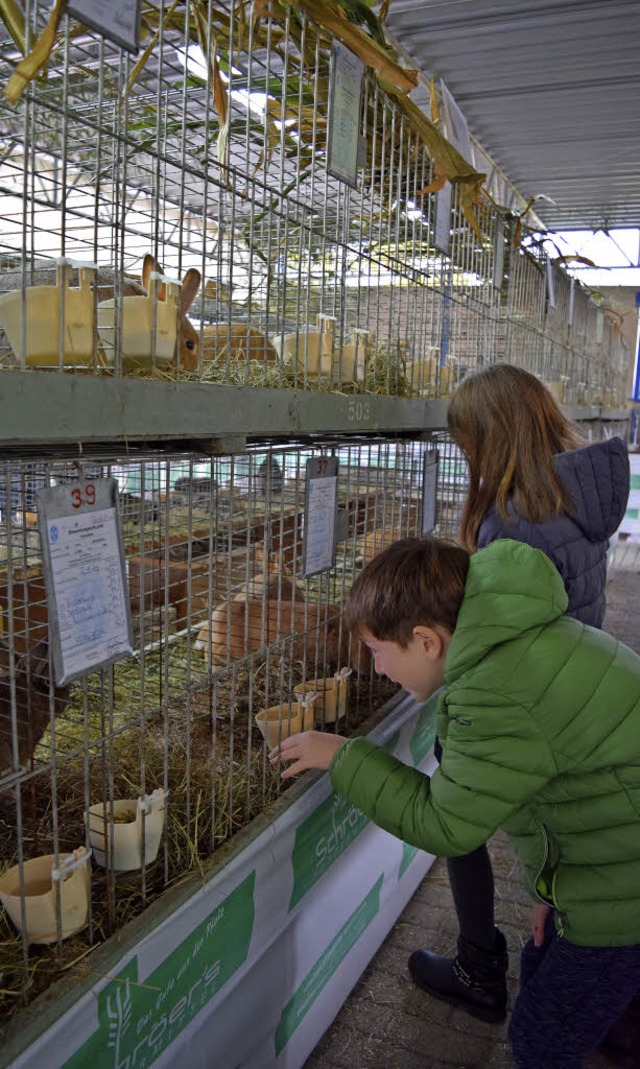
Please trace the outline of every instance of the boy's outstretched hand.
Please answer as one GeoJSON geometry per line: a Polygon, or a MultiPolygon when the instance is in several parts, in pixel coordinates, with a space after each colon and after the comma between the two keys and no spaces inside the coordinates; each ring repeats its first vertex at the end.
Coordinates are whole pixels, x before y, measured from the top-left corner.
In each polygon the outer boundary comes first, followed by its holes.
{"type": "Polygon", "coordinates": [[[308,769],[328,769],[336,752],[348,740],[342,736],[314,731],[308,731],[290,736],[282,741],[269,755],[269,762],[274,765],[281,761],[294,763],[282,772],[282,779],[290,778],[308,769]]]}

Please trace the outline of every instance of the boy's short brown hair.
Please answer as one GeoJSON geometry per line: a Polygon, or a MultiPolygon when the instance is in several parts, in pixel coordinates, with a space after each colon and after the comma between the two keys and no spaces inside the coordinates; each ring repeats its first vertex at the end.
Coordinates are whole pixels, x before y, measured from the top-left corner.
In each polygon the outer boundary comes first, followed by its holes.
{"type": "Polygon", "coordinates": [[[365,627],[376,639],[394,641],[406,649],[416,626],[442,626],[453,633],[463,597],[469,565],[469,553],[453,543],[441,539],[413,537],[397,541],[374,557],[355,580],[346,603],[345,620],[347,628],[357,635],[365,627]]]}

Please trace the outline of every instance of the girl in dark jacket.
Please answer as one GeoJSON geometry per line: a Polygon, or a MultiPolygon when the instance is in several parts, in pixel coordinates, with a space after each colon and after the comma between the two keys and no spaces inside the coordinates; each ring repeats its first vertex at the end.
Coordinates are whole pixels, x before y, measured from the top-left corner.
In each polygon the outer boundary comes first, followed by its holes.
{"type": "MultiPolygon", "coordinates": [[[[591,626],[602,628],[605,611],[605,589],[608,541],[624,517],[629,488],[629,462],[625,445],[618,437],[586,446],[546,388],[533,374],[511,365],[496,364],[467,377],[451,398],[448,413],[449,432],[469,464],[469,487],[461,524],[461,542],[471,553],[501,538],[524,542],[546,553],[560,572],[569,599],[568,614],[591,626]]],[[[504,936],[494,925],[494,880],[486,845],[467,855],[448,859],[448,869],[460,930],[457,956],[451,960],[426,951],[415,951],[409,964],[415,981],[429,993],[467,1008],[469,1012],[490,1020],[504,1020],[507,1000],[506,978],[507,958],[504,936]]],[[[545,913],[543,906],[534,918],[534,937],[537,948],[543,944],[545,913]]]]}

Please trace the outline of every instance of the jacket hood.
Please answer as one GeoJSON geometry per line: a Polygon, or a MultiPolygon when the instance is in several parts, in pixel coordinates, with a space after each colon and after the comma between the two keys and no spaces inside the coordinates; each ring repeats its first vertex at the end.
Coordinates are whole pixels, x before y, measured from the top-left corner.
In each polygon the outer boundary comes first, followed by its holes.
{"type": "Polygon", "coordinates": [[[600,542],[610,537],[618,528],[624,516],[629,492],[630,478],[628,451],[620,437],[611,439],[557,455],[555,459],[556,470],[571,497],[573,504],[570,514],[586,538],[593,542],[600,542]]]}
{"type": "Polygon", "coordinates": [[[451,683],[476,664],[494,647],[518,637],[524,632],[547,624],[564,614],[568,606],[568,598],[560,574],[545,553],[513,540],[498,540],[471,556],[464,597],[445,663],[445,682],[451,683]]]}

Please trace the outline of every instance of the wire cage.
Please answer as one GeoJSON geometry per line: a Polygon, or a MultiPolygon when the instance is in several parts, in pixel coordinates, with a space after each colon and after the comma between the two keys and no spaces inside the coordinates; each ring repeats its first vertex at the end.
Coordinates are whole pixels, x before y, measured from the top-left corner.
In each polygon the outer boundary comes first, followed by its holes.
{"type": "Polygon", "coordinates": [[[89,901],[77,932],[69,932],[54,900],[45,939],[30,943],[19,912],[1,915],[2,1017],[12,1014],[17,1002],[33,998],[91,946],[104,940],[207,858],[282,792],[280,777],[267,761],[268,751],[282,735],[314,724],[321,730],[350,733],[394,692],[394,686],[375,675],[365,649],[348,636],[341,622],[341,606],[361,565],[392,540],[422,532],[424,458],[439,456],[434,531],[447,535],[457,528],[466,475],[465,463],[444,435],[424,439],[336,439],[282,446],[259,445],[243,454],[209,457],[193,454],[102,455],[81,464],[62,457],[3,461],[0,473],[0,830],[4,873],[14,870],[13,898],[28,905],[34,886],[29,864],[39,857],[61,859],[94,850],[85,867],[89,901]],[[38,490],[82,476],[115,477],[135,646],[133,655],[64,686],[57,686],[51,670],[50,623],[35,502],[38,490]],[[309,578],[302,579],[307,459],[334,455],[338,460],[335,566],[309,578]]]}
{"type": "MultiPolygon", "coordinates": [[[[356,176],[353,185],[338,178],[326,161],[331,149],[334,40],[322,25],[296,8],[198,0],[168,6],[160,0],[144,0],[141,55],[136,58],[65,15],[60,23],[45,78],[29,80],[17,104],[0,103],[0,187],[4,197],[0,235],[0,366],[14,368],[319,389],[431,398],[449,395],[464,371],[499,357],[525,365],[549,381],[591,382],[579,345],[566,346],[567,303],[563,298],[552,317],[546,313],[544,254],[518,248],[506,257],[508,285],[502,285],[505,233],[502,217],[487,197],[477,202],[471,219],[456,185],[451,206],[434,187],[434,159],[401,94],[383,90],[372,72],[363,73],[356,176]]],[[[6,86],[20,55],[8,33],[0,44],[0,81],[6,86]]],[[[46,0],[30,0],[27,21],[34,37],[50,13],[46,0]]]]}
{"type": "Polygon", "coordinates": [[[630,352],[620,331],[616,313],[601,306],[581,283],[572,278],[551,259],[540,243],[528,240],[517,249],[510,245],[507,253],[499,331],[498,358],[526,368],[541,378],[560,402],[572,405],[600,405],[614,408],[625,404],[625,385],[630,363],[630,352]]]}
{"type": "MultiPolygon", "coordinates": [[[[531,369],[569,403],[618,404],[626,355],[612,319],[537,246],[523,247],[488,197],[470,207],[459,184],[439,190],[435,158],[404,99],[365,68],[357,127],[357,175],[352,185],[328,167],[337,59],[332,34],[298,8],[223,0],[143,0],[141,54],[136,58],[64,14],[43,76],[29,80],[16,104],[0,100],[0,369],[34,377],[38,371],[166,382],[168,397],[175,381],[277,387],[435,400],[449,395],[466,372],[501,358],[531,369]]],[[[0,892],[13,902],[0,917],[0,1020],[86,960],[86,955],[190,873],[283,791],[266,757],[273,741],[304,726],[350,734],[395,689],[374,674],[366,652],[345,631],[341,610],[354,577],[372,556],[394,540],[430,530],[451,538],[459,529],[467,478],[464,459],[444,432],[391,434],[356,434],[343,406],[328,435],[302,437],[294,420],[260,441],[255,427],[237,427],[252,443],[212,455],[172,445],[162,452],[121,440],[79,461],[48,446],[47,425],[31,454],[4,453],[0,465],[0,892]],[[52,673],[51,626],[38,521],[38,491],[83,477],[115,477],[134,654],[69,684],[57,685],[52,673]],[[307,462],[320,456],[338,459],[334,564],[318,574],[304,578],[307,462]],[[438,455],[435,507],[425,520],[425,466],[438,455]],[[27,929],[29,897],[49,900],[36,941],[27,929]],[[67,923],[64,907],[74,883],[73,918],[67,923]]],[[[0,83],[6,85],[21,54],[0,20],[0,83]]],[[[48,0],[29,0],[26,23],[31,44],[51,13],[48,0]]]]}
{"type": "MultiPolygon", "coordinates": [[[[330,98],[331,39],[312,21],[288,8],[279,20],[241,17],[244,6],[192,2],[168,13],[160,2],[146,4],[142,25],[155,32],[155,48],[139,63],[65,17],[46,82],[31,81],[18,108],[4,104],[0,121],[4,150],[0,178],[6,202],[2,267],[4,354],[8,366],[91,370],[95,373],[188,376],[209,381],[310,387],[322,379],[330,385],[399,394],[433,395],[440,387],[433,359],[428,374],[405,374],[404,359],[418,360],[439,346],[438,316],[426,308],[443,260],[431,242],[429,217],[434,197],[418,194],[432,179],[432,160],[399,107],[369,76],[364,78],[361,117],[362,158],[357,190],[332,176],[326,168],[330,98]],[[52,303],[48,324],[38,321],[44,296],[52,303]],[[38,307],[27,291],[40,288],[38,307]],[[400,312],[404,302],[412,307],[408,319],[400,312]]],[[[464,270],[478,269],[471,233],[462,228],[455,258],[464,270]]],[[[17,53],[5,41],[3,79],[7,80],[17,53]]],[[[47,5],[31,4],[35,25],[47,5]]]]}

